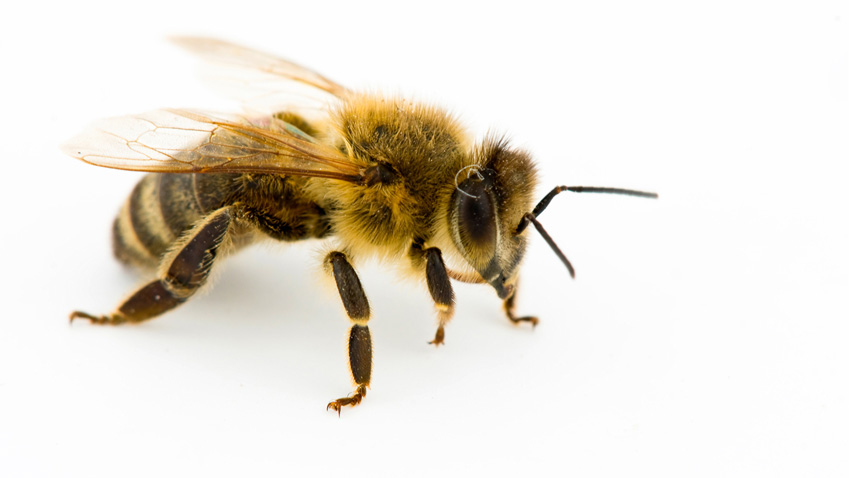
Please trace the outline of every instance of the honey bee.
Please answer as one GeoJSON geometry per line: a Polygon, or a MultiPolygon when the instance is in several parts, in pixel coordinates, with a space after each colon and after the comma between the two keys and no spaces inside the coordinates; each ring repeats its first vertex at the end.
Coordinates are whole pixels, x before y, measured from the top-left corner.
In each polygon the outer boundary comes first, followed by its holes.
{"type": "MultiPolygon", "coordinates": [[[[333,278],[350,323],[348,344],[349,368],[356,388],[351,395],[331,401],[326,408],[336,411],[361,403],[371,383],[372,343],[369,327],[370,305],[353,264],[374,256],[404,265],[411,273],[424,278],[436,309],[439,324],[431,344],[443,345],[446,327],[453,315],[455,300],[451,280],[490,285],[501,300],[509,321],[537,325],[538,318],[514,314],[518,270],[527,246],[527,225],[533,224],[574,277],[573,268],[537,219],[555,195],[564,191],[613,193],[654,198],[656,194],[623,189],[557,186],[532,208],[537,175],[529,154],[492,135],[473,143],[456,118],[439,108],[394,97],[352,91],[308,69],[263,53],[213,39],[177,38],[177,44],[233,70],[254,74],[271,93],[264,95],[268,114],[236,116],[181,109],[165,109],[98,122],[62,147],[67,154],[94,165],[149,173],[137,184],[112,224],[113,255],[124,263],[154,272],[155,278],[131,294],[115,311],[103,316],[74,311],[69,319],[85,319],[94,324],[138,323],[158,316],[186,302],[206,283],[217,260],[263,238],[284,241],[328,239],[333,248],[322,261],[325,271],[333,278]],[[307,101],[297,105],[290,93],[294,88],[302,91],[294,98],[307,101]]],[[[246,81],[242,86],[247,90],[262,83],[246,81]]]]}

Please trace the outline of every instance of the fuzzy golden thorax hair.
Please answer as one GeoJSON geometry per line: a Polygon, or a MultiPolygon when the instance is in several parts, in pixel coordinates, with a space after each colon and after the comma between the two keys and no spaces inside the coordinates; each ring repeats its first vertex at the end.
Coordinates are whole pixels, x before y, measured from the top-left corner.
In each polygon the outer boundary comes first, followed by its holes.
{"type": "Polygon", "coordinates": [[[505,140],[487,136],[479,145],[471,146],[466,134],[454,117],[437,108],[404,100],[370,96],[358,96],[346,102],[335,114],[333,141],[366,171],[366,181],[360,184],[334,181],[333,187],[321,187],[323,199],[333,205],[330,212],[335,233],[350,252],[384,256],[400,256],[416,241],[439,247],[447,257],[447,261],[459,270],[473,269],[505,296],[505,285],[512,283],[526,246],[525,236],[514,234],[522,216],[530,210],[537,177],[529,154],[510,148],[505,140]]]}

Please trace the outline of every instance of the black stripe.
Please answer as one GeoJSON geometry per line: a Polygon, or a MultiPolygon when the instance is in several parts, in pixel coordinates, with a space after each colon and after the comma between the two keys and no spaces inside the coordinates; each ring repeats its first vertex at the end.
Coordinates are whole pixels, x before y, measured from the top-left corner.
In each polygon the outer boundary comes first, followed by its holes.
{"type": "Polygon", "coordinates": [[[201,214],[205,215],[220,208],[225,204],[236,189],[238,183],[237,179],[243,175],[240,174],[192,174],[192,189],[194,193],[196,202],[200,209],[201,214]]]}
{"type": "Polygon", "coordinates": [[[167,249],[170,244],[160,237],[159,231],[155,231],[151,229],[151,225],[146,222],[144,212],[156,205],[151,204],[147,204],[143,197],[146,188],[150,187],[149,182],[157,180],[151,175],[146,175],[135,187],[130,195],[129,210],[130,224],[139,242],[151,256],[160,257],[167,249]]]}
{"type": "Polygon", "coordinates": [[[193,195],[194,193],[195,202],[199,207],[201,214],[206,214],[208,211],[205,209],[200,197],[198,187],[198,179],[200,175],[196,174],[191,174],[191,184],[193,195]]]}
{"type": "Polygon", "coordinates": [[[122,210],[114,221],[112,229],[112,241],[113,253],[116,258],[123,263],[135,265],[144,264],[150,264],[155,265],[155,260],[150,256],[130,245],[122,233],[121,222],[123,219],[123,207],[122,210]]]}
{"type": "Polygon", "coordinates": [[[201,218],[201,209],[194,190],[194,175],[186,174],[161,174],[159,182],[159,201],[160,211],[166,224],[172,233],[174,237],[179,237],[201,218]]]}

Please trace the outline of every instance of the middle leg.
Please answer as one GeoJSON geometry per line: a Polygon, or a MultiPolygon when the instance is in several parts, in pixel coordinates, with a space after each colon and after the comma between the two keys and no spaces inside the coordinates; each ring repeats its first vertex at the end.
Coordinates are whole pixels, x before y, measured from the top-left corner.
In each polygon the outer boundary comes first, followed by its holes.
{"type": "Polygon", "coordinates": [[[370,332],[367,324],[370,317],[370,307],[356,272],[343,252],[332,252],[325,258],[325,264],[332,270],[340,296],[347,314],[352,324],[349,333],[348,355],[350,369],[356,388],[352,395],[332,401],[328,404],[327,409],[333,409],[339,413],[344,406],[357,406],[365,396],[370,383],[372,362],[372,345],[370,332]]]}

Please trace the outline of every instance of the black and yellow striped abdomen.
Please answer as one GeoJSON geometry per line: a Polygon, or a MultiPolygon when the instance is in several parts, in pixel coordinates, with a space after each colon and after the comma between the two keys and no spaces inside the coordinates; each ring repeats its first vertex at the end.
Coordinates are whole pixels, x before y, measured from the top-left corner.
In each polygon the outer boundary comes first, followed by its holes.
{"type": "Polygon", "coordinates": [[[115,256],[122,262],[146,269],[156,269],[166,254],[183,240],[191,230],[216,211],[226,206],[235,206],[235,218],[227,238],[228,250],[250,244],[260,234],[276,240],[289,241],[324,237],[331,233],[330,220],[326,212],[327,204],[321,205],[310,196],[306,184],[311,179],[263,174],[193,174],[153,173],[145,176],[135,187],[119,213],[113,225],[113,248],[115,256]]]}
{"type": "Polygon", "coordinates": [[[121,262],[148,269],[155,269],[163,256],[180,237],[202,218],[224,205],[233,192],[235,186],[234,175],[160,174],[154,173],[143,177],[122,207],[113,225],[113,252],[121,262]]]}

